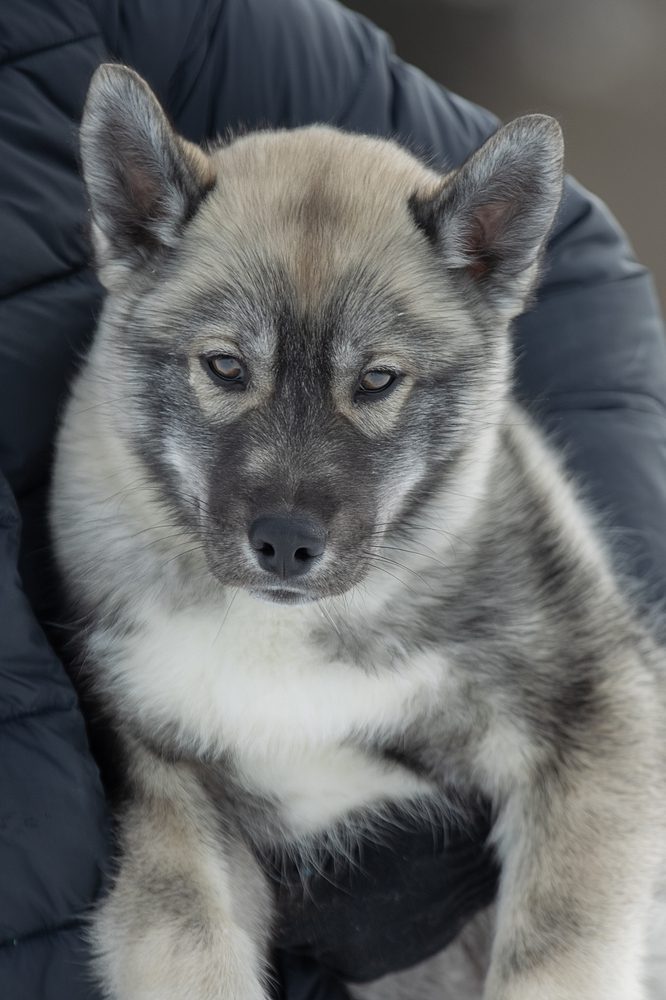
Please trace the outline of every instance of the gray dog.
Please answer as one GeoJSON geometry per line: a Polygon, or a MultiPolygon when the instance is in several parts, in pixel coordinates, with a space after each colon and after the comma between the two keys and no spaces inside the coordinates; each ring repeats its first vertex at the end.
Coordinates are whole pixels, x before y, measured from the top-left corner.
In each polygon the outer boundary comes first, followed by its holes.
{"type": "Polygon", "coordinates": [[[510,327],[536,283],[541,252],[560,199],[563,139],[553,119],[527,116],[503,128],[456,173],[438,175],[393,143],[319,127],[251,134],[203,151],[175,134],[145,83],[124,67],[104,66],[94,75],[82,124],[82,154],[100,276],[108,292],[96,338],[75,382],[59,436],[51,512],[57,557],[82,626],[82,667],[111,716],[125,750],[127,788],[117,878],[93,920],[99,979],[113,1000],[261,1000],[275,912],[264,860],[285,852],[307,864],[324,852],[341,854],[392,816],[427,814],[440,826],[451,821],[460,792],[482,794],[494,804],[493,843],[503,870],[487,959],[474,960],[482,985],[462,976],[453,954],[356,991],[362,997],[510,1000],[640,1000],[643,946],[663,830],[663,656],[623,598],[584,511],[528,417],[511,400],[510,327]]]}

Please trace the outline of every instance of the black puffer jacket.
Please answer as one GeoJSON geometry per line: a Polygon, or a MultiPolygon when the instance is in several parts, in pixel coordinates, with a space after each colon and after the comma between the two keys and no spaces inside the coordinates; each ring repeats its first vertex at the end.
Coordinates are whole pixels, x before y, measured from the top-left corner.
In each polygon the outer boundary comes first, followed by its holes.
{"type": "MultiPolygon", "coordinates": [[[[496,127],[492,116],[453,96],[395,58],[385,37],[370,24],[325,0],[5,0],[0,7],[0,183],[3,201],[0,230],[0,459],[3,477],[0,497],[0,995],[7,1000],[90,1000],[96,994],[86,979],[82,919],[99,886],[109,847],[106,803],[72,686],[36,618],[47,626],[54,595],[48,592],[45,556],[44,503],[54,429],[68,378],[94,327],[101,294],[91,270],[83,192],[77,169],[76,129],[90,75],[101,61],[112,58],[131,64],[150,81],[184,135],[197,141],[236,126],[291,125],[319,121],[395,137],[437,164],[457,164],[496,127]]],[[[666,358],[663,333],[651,283],[603,206],[569,182],[537,306],[517,324],[518,392],[534,404],[545,426],[557,435],[592,501],[604,511],[618,558],[642,588],[645,600],[659,606],[666,591],[666,358]]],[[[479,847],[487,825],[481,814],[475,838],[437,846],[416,835],[368,857],[367,874],[337,894],[329,889],[320,907],[285,905],[282,940],[296,951],[312,951],[328,966],[360,979],[413,960],[444,943],[468,913],[492,894],[495,872],[479,847]]],[[[289,996],[325,996],[323,980],[296,978],[291,964],[289,996]]]]}

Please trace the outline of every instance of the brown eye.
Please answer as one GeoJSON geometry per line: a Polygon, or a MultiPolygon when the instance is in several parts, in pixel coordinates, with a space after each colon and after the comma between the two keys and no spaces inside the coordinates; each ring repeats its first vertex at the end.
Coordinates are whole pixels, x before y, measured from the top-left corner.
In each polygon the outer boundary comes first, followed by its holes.
{"type": "Polygon", "coordinates": [[[358,389],[361,394],[372,393],[380,393],[384,392],[392,386],[397,376],[392,372],[381,370],[371,370],[364,373],[360,380],[358,389]]]}
{"type": "Polygon", "coordinates": [[[221,355],[207,358],[208,366],[215,376],[225,382],[234,383],[242,383],[245,379],[245,368],[239,359],[233,356],[221,355]]]}

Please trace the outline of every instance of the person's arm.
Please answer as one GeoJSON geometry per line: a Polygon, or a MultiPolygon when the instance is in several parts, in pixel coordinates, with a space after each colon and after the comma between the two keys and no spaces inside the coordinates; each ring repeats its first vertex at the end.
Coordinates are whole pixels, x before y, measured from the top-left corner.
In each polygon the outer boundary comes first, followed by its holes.
{"type": "Polygon", "coordinates": [[[32,997],[36,1000],[97,1000],[100,996],[86,973],[87,949],[84,932],[86,911],[102,880],[101,867],[110,842],[107,811],[97,769],[89,753],[84,724],[74,690],[38,624],[21,585],[17,565],[21,524],[11,491],[0,472],[0,970],[0,994],[4,997],[32,997]]]}

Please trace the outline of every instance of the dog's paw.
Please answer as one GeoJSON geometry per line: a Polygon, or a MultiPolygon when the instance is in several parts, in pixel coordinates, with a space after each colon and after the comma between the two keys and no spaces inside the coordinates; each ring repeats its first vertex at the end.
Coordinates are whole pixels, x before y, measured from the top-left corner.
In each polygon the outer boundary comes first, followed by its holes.
{"type": "Polygon", "coordinates": [[[108,938],[105,948],[101,946],[98,922],[97,933],[97,972],[109,1000],[266,1000],[267,994],[259,980],[256,950],[247,936],[238,928],[229,928],[226,933],[212,936],[209,942],[183,935],[181,939],[174,938],[159,927],[147,928],[130,938],[126,934],[122,942],[108,938]]]}
{"type": "Polygon", "coordinates": [[[603,985],[595,984],[588,987],[581,984],[579,978],[572,982],[572,977],[565,976],[549,978],[540,977],[517,983],[506,984],[500,987],[487,986],[482,1000],[647,1000],[644,988],[637,982],[618,984],[610,982],[603,985]]]}

